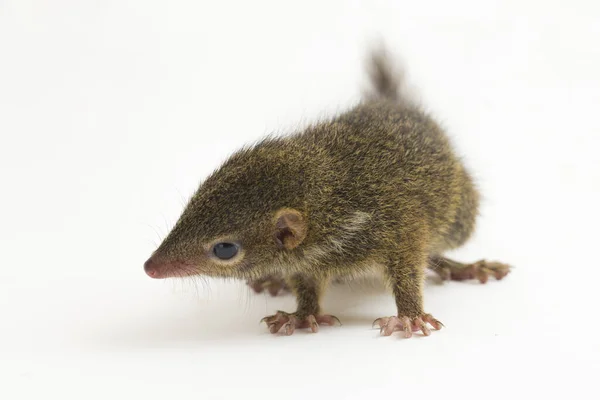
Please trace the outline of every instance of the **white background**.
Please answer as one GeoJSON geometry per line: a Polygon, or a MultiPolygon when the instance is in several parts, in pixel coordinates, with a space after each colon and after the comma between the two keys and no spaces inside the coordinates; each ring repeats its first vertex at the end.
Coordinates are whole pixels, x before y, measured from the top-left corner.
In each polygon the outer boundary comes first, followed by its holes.
{"type": "Polygon", "coordinates": [[[600,8],[597,1],[232,1],[56,0],[50,1],[0,0],[0,399],[193,398],[210,399],[403,398],[598,398],[597,375],[600,368],[598,238],[600,191],[600,44],[600,8]],[[421,100],[446,128],[477,179],[485,197],[477,235],[453,256],[465,262],[485,258],[513,263],[515,271],[501,282],[440,284],[429,279],[425,292],[426,309],[447,325],[427,338],[380,337],[369,325],[374,318],[394,314],[394,299],[376,284],[333,288],[324,299],[324,308],[345,322],[342,328],[324,328],[316,335],[298,331],[293,337],[272,336],[257,321],[278,309],[293,310],[294,299],[252,294],[241,282],[153,281],[143,273],[142,264],[175,220],[197,184],[235,149],[273,131],[287,132],[356,103],[364,86],[363,58],[370,41],[381,37],[406,64],[411,83],[421,100]]]}

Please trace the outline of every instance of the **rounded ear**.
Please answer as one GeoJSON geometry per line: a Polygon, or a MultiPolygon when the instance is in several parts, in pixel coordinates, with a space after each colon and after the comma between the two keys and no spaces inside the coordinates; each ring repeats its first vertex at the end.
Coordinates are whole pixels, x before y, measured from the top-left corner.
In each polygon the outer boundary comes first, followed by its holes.
{"type": "Polygon", "coordinates": [[[305,238],[307,233],[307,224],[305,219],[299,211],[292,209],[280,209],[275,216],[275,231],[274,238],[276,243],[280,248],[284,248],[290,250],[299,246],[305,238]]]}

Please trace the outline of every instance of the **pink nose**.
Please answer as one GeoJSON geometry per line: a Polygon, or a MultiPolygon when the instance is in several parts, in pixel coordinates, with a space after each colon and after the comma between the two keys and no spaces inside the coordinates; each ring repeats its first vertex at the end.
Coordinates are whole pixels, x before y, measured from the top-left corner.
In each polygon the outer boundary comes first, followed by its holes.
{"type": "Polygon", "coordinates": [[[153,278],[159,278],[159,274],[158,270],[159,264],[155,262],[152,258],[149,258],[144,264],[144,269],[148,276],[152,277],[153,278]]]}

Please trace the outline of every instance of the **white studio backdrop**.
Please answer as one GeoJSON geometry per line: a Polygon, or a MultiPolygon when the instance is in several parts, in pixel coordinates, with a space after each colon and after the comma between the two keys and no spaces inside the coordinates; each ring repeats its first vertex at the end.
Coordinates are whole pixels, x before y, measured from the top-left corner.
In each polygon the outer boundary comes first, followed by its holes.
{"type": "Polygon", "coordinates": [[[600,123],[597,114],[600,107],[600,5],[593,1],[302,1],[42,1],[0,1],[0,255],[0,399],[74,398],[332,398],[401,397],[500,398],[525,396],[598,398],[594,379],[600,366],[600,341],[597,337],[598,273],[597,247],[600,195],[600,123]],[[294,299],[252,294],[243,283],[207,280],[153,281],[144,274],[142,264],[172,225],[200,181],[236,149],[270,132],[289,132],[356,103],[366,82],[362,64],[370,42],[380,39],[405,63],[411,85],[424,105],[441,121],[477,179],[484,196],[478,231],[469,244],[451,255],[465,262],[485,258],[513,263],[515,271],[502,282],[440,284],[430,279],[425,290],[426,308],[447,325],[427,338],[382,338],[369,327],[374,318],[394,313],[394,299],[377,284],[333,288],[325,297],[324,308],[342,319],[343,328],[324,328],[316,335],[300,332],[291,337],[272,336],[257,321],[278,309],[293,310],[294,299]]]}

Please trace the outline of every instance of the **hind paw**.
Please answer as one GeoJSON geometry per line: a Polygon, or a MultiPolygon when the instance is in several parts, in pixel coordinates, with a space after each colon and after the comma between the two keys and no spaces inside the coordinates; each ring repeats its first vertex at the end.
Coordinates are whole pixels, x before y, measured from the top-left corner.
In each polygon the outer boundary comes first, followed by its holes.
{"type": "Polygon", "coordinates": [[[497,262],[492,262],[484,260],[481,260],[471,264],[462,264],[445,259],[443,263],[436,268],[436,271],[443,280],[453,280],[460,281],[473,279],[477,279],[482,283],[486,283],[490,276],[494,276],[497,280],[501,280],[510,272],[511,268],[509,265],[497,262]]]}

